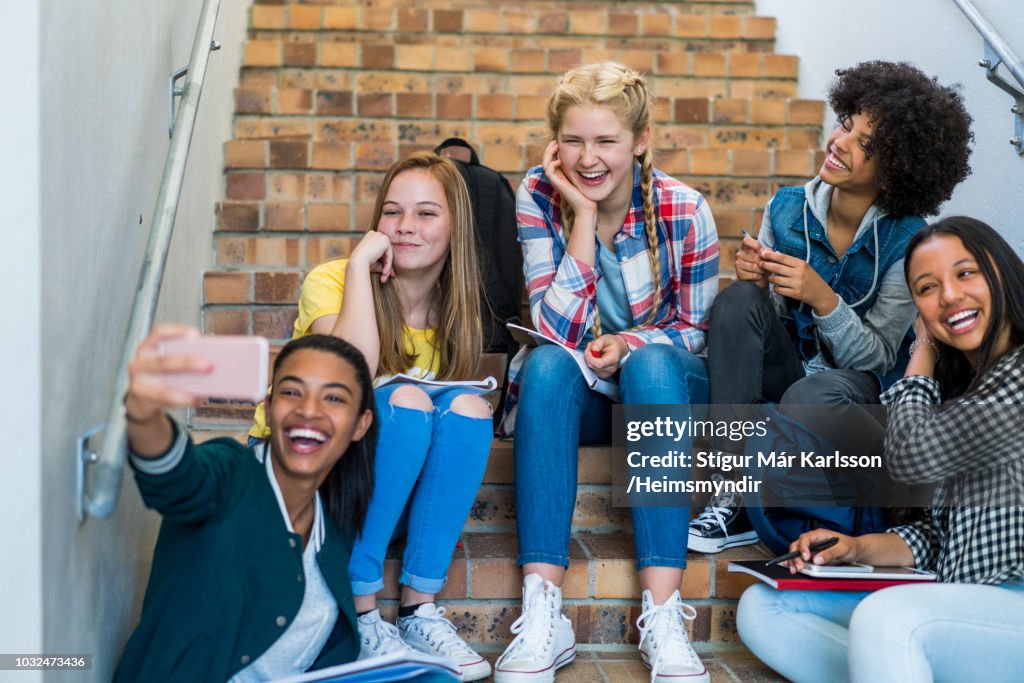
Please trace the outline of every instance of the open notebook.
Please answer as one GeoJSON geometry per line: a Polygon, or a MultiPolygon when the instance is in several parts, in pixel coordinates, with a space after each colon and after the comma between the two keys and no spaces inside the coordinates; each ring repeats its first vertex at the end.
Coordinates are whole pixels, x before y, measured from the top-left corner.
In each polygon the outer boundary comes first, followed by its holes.
{"type": "Polygon", "coordinates": [[[429,655],[416,651],[409,651],[355,661],[350,663],[276,680],[275,683],[383,683],[389,681],[413,681],[417,683],[450,683],[454,681],[461,681],[461,672],[456,664],[451,660],[429,655]]]}
{"type": "Polygon", "coordinates": [[[614,401],[619,401],[619,392],[618,385],[613,381],[601,379],[586,363],[583,349],[576,349],[567,347],[557,340],[534,330],[510,323],[505,324],[510,331],[516,341],[527,346],[535,346],[539,344],[552,344],[557,346],[573,357],[585,380],[590,388],[609,397],[614,401]]]}
{"type": "Polygon", "coordinates": [[[907,567],[872,567],[860,565],[855,568],[831,567],[826,572],[805,570],[801,573],[791,574],[788,568],[780,565],[766,566],[764,560],[729,562],[728,571],[748,574],[779,590],[828,590],[851,591],[872,591],[896,585],[927,582],[933,582],[937,579],[934,573],[907,567]]]}
{"type": "Polygon", "coordinates": [[[422,385],[432,387],[450,387],[454,386],[479,389],[485,392],[497,389],[497,381],[492,375],[480,380],[442,380],[418,378],[403,373],[399,373],[379,380],[376,386],[380,387],[392,384],[405,383],[422,385]]]}

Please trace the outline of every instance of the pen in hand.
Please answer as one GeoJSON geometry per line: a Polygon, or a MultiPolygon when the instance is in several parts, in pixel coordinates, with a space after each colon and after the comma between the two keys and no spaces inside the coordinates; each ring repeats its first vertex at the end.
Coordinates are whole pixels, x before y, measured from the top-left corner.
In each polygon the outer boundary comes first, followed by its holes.
{"type": "Polygon", "coordinates": [[[762,243],[759,237],[753,236],[749,231],[745,230],[741,230],[744,237],[748,237],[753,240],[759,243],[762,249],[772,250],[772,246],[767,244],[762,243]]]}
{"type": "MultiPolygon", "coordinates": [[[[836,537],[830,537],[826,539],[812,544],[808,547],[812,554],[828,549],[837,543],[839,539],[836,537]]],[[[792,551],[774,558],[766,562],[766,566],[776,565],[796,558],[800,556],[800,551],[792,551]]]]}

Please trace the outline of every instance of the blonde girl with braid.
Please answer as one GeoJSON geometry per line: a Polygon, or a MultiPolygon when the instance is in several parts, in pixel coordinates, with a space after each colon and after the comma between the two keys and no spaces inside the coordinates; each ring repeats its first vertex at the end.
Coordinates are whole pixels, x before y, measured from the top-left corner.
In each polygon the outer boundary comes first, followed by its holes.
{"type": "MultiPolygon", "coordinates": [[[[568,349],[583,349],[587,365],[600,377],[617,383],[622,404],[676,404],[676,419],[687,419],[690,404],[707,403],[707,372],[699,353],[704,349],[709,311],[718,287],[718,240],[710,209],[700,193],[654,168],[651,141],[652,100],[644,77],[619,63],[607,62],[574,68],[562,77],[546,109],[551,138],[540,166],[528,171],[517,193],[517,214],[533,325],[568,349]]],[[[514,360],[503,428],[515,432],[514,451],[519,563],[524,571],[523,614],[511,629],[517,635],[495,665],[495,681],[552,681],[555,670],[575,658],[575,640],[571,623],[561,612],[561,587],[567,567],[580,445],[610,442],[612,399],[589,388],[572,356],[553,344],[522,351],[514,360]]],[[[630,498],[643,611],[639,621],[641,658],[652,669],[652,680],[708,682],[708,672],[688,642],[684,624],[695,617],[695,610],[681,601],[678,590],[685,570],[689,499],[665,498],[630,498]]],[[[689,442],[665,441],[664,448],[689,451],[689,442]]],[[[630,474],[660,477],[661,473],[638,468],[630,474]]]]}

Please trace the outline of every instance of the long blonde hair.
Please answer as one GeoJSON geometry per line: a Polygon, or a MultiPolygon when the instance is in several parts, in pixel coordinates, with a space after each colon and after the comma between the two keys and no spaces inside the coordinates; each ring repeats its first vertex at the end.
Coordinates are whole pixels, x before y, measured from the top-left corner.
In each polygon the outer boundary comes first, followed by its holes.
{"type": "MultiPolygon", "coordinates": [[[[546,116],[550,133],[556,140],[567,110],[574,106],[597,106],[609,109],[638,139],[650,125],[653,102],[645,80],[640,73],[617,62],[606,61],[577,67],[565,73],[548,102],[546,116]]],[[[661,275],[659,263],[657,227],[654,204],[652,151],[649,141],[642,154],[635,156],[641,167],[641,183],[647,251],[653,282],[653,298],[651,310],[643,325],[650,325],[656,317],[661,300],[661,275]]],[[[574,217],[573,209],[566,203],[561,206],[562,225],[567,242],[571,233],[574,217]]],[[[594,331],[595,337],[601,335],[600,317],[595,305],[594,331]]]]}
{"type": "MultiPolygon", "coordinates": [[[[472,208],[467,188],[460,172],[451,161],[433,153],[421,151],[406,155],[389,168],[377,197],[371,223],[374,229],[379,224],[390,185],[399,174],[411,170],[425,170],[439,181],[444,190],[449,209],[451,234],[448,255],[433,292],[431,306],[439,311],[440,321],[435,330],[434,348],[439,357],[438,377],[442,379],[465,378],[475,372],[482,346],[479,273],[477,265],[472,208]]],[[[414,351],[405,339],[404,313],[393,279],[382,285],[377,278],[372,278],[375,311],[380,344],[379,375],[401,373],[411,368],[415,360],[414,351]]]]}

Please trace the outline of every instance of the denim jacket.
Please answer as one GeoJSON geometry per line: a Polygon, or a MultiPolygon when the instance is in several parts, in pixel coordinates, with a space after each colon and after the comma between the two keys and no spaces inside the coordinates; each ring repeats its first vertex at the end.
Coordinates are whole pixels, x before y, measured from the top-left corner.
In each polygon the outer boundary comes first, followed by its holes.
{"type": "Polygon", "coordinates": [[[906,247],[912,235],[926,223],[920,216],[891,217],[873,205],[863,218],[852,244],[841,259],[829,243],[824,225],[833,188],[816,177],[805,186],[780,188],[767,207],[759,239],[766,246],[808,262],[839,296],[839,305],[826,316],[817,316],[809,305],[775,294],[774,299],[808,373],[833,368],[851,369],[874,373],[884,390],[902,376],[909,358],[909,345],[913,338],[911,326],[915,310],[903,273],[903,260],[906,247]]]}

